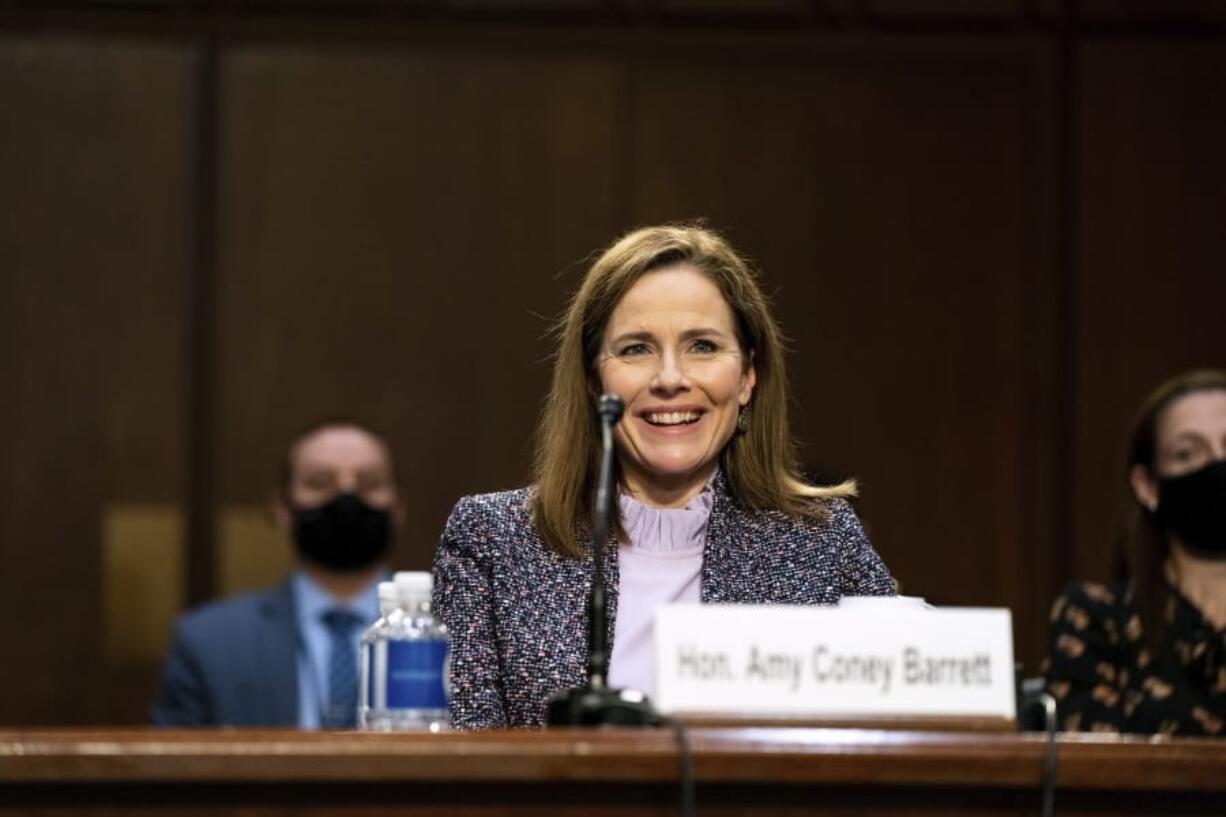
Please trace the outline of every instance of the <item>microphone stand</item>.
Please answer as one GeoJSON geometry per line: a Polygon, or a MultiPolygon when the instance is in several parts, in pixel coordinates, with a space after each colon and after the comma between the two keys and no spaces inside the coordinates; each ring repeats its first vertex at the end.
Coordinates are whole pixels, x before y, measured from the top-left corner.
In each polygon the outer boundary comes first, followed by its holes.
{"type": "Polygon", "coordinates": [[[645,726],[660,725],[662,719],[641,691],[607,687],[606,669],[608,661],[606,592],[603,565],[605,544],[608,537],[613,501],[613,427],[621,417],[624,409],[623,401],[617,395],[605,394],[599,398],[597,410],[601,426],[602,453],[594,512],[593,579],[588,601],[588,683],[584,686],[562,691],[551,696],[547,705],[547,724],[551,726],[592,726],[596,725],[645,726]]]}

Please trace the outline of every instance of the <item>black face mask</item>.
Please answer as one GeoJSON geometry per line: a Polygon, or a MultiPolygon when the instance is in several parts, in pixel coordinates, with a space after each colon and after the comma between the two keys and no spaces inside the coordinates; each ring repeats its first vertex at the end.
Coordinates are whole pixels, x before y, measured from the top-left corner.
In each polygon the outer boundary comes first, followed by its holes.
{"type": "Polygon", "coordinates": [[[293,513],[293,537],[300,555],[319,566],[339,572],[356,572],[372,566],[388,552],[392,543],[391,516],[389,511],[373,508],[355,494],[341,494],[319,507],[295,509],[293,513]]]}
{"type": "Polygon", "coordinates": [[[1226,461],[1216,461],[1198,470],[1178,477],[1158,480],[1159,502],[1156,514],[1159,523],[1175,534],[1195,554],[1213,558],[1226,558],[1226,461]]]}

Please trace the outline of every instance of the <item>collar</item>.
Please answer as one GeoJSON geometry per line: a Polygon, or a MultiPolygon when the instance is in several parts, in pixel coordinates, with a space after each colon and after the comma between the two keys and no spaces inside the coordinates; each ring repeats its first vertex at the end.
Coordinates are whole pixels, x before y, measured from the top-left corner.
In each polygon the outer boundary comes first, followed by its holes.
{"type": "Polygon", "coordinates": [[[701,553],[705,544],[706,530],[713,503],[713,488],[710,480],[704,490],[690,500],[684,508],[659,508],[645,504],[624,493],[619,493],[619,507],[623,528],[631,550],[659,555],[684,555],[701,553]]]}
{"type": "Polygon", "coordinates": [[[340,601],[301,570],[294,570],[290,581],[294,592],[297,621],[301,629],[319,622],[324,612],[339,607],[356,613],[367,621],[373,621],[378,618],[378,583],[385,578],[383,574],[378,575],[354,597],[345,602],[340,601]]]}

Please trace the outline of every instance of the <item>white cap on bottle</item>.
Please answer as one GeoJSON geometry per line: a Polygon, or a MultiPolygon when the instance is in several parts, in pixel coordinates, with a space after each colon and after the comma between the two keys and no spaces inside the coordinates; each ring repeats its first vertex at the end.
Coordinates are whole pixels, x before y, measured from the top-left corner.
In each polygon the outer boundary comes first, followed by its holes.
{"type": "Polygon", "coordinates": [[[383,581],[378,583],[378,602],[380,615],[386,615],[399,607],[401,598],[398,585],[392,581],[383,581]]]}
{"type": "Polygon", "coordinates": [[[431,600],[432,586],[432,574],[427,571],[399,571],[394,576],[394,581],[403,603],[408,609],[424,603],[428,604],[431,600]]]}

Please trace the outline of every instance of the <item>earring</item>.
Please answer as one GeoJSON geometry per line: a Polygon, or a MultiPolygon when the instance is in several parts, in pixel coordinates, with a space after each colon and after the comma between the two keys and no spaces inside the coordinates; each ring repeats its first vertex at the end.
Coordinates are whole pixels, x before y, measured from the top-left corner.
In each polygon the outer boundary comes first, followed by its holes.
{"type": "Polygon", "coordinates": [[[748,433],[749,427],[749,411],[747,405],[743,405],[739,407],[736,425],[737,431],[742,434],[748,433]]]}

